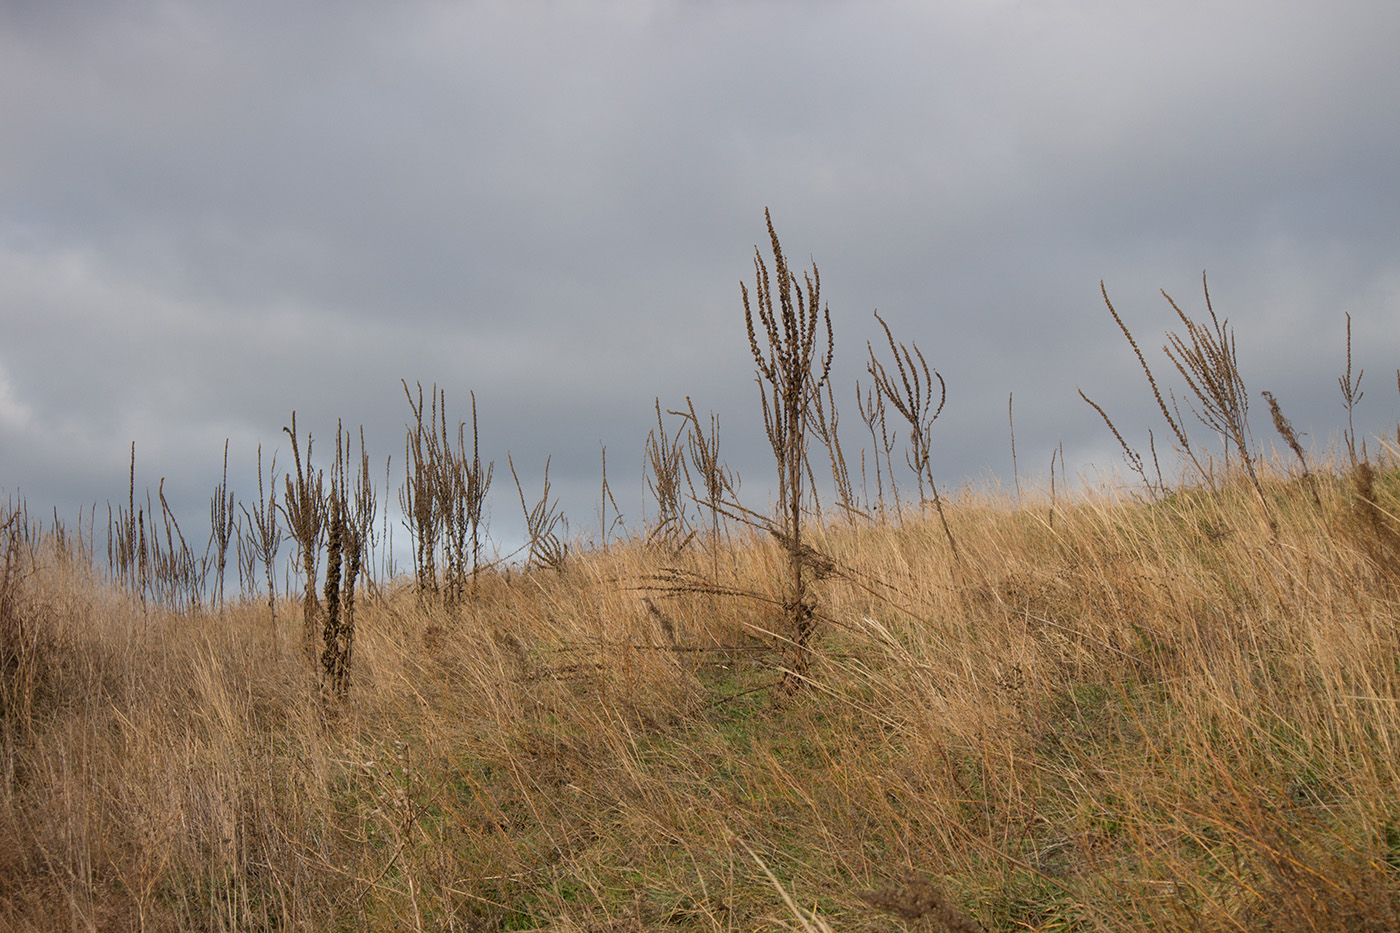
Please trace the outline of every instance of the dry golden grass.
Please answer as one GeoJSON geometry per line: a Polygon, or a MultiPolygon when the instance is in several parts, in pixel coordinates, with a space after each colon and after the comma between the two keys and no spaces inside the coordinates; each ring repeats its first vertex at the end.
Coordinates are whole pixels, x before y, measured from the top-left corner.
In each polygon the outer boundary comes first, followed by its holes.
{"type": "Polygon", "coordinates": [[[803,540],[818,553],[819,623],[806,690],[783,694],[786,550],[773,541],[740,534],[713,553],[697,544],[679,555],[640,543],[573,549],[561,572],[482,573],[474,596],[448,608],[424,602],[404,583],[357,603],[355,663],[346,701],[328,721],[298,639],[300,605],[278,603],[279,638],[269,637],[266,600],[230,601],[222,612],[148,613],[48,540],[20,542],[0,595],[4,672],[0,801],[0,928],[48,930],[388,929],[605,931],[674,930],[1390,930],[1400,926],[1400,636],[1397,620],[1399,473],[1386,467],[1363,479],[1373,505],[1357,504],[1362,483],[1319,468],[1308,485],[1263,475],[1264,502],[1247,480],[1221,489],[1185,489],[1149,505],[1109,490],[1050,506],[1044,497],[965,492],[943,502],[962,560],[953,562],[937,515],[899,525],[810,525],[803,540]]]}

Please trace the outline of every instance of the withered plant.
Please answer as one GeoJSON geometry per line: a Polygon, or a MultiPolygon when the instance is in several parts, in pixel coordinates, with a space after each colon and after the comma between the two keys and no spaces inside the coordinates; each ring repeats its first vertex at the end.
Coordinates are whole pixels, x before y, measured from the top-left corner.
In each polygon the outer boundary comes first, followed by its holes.
{"type": "Polygon", "coordinates": [[[1291,422],[1283,413],[1273,393],[1266,390],[1261,393],[1269,405],[1271,418],[1276,430],[1299,461],[1303,475],[1303,482],[1309,490],[1315,505],[1321,510],[1322,505],[1316,483],[1316,478],[1309,468],[1305,454],[1298,436],[1291,422]]]}
{"type": "Polygon", "coordinates": [[[450,604],[464,598],[470,580],[473,590],[479,573],[485,497],[492,479],[494,463],[481,464],[476,403],[472,392],[472,442],[469,454],[465,440],[465,422],[458,423],[454,437],[448,428],[445,391],[432,386],[429,403],[424,402],[421,383],[417,385],[417,399],[403,380],[403,387],[415,419],[408,429],[405,443],[406,479],[398,497],[413,544],[412,554],[420,598],[439,593],[438,566],[442,567],[442,593],[450,604]]]}
{"type": "Polygon", "coordinates": [[[282,428],[291,440],[295,472],[286,477],[282,507],[293,539],[296,544],[304,581],[302,646],[308,660],[314,663],[316,623],[320,608],[316,590],[320,546],[326,523],[326,503],[323,493],[323,474],[311,468],[312,439],[308,433],[306,456],[304,462],[301,455],[294,411],[291,426],[282,428]]]}
{"type": "Polygon", "coordinates": [[[4,522],[0,524],[0,597],[0,723],[7,727],[28,725],[36,668],[33,626],[18,606],[21,577],[24,571],[23,538],[27,530],[20,509],[6,505],[4,522]]]}
{"type": "Polygon", "coordinates": [[[862,486],[867,512],[875,514],[883,521],[886,511],[884,496],[884,473],[889,472],[892,494],[895,500],[896,516],[900,514],[898,488],[895,483],[891,466],[893,445],[887,426],[883,393],[874,387],[863,389],[858,379],[856,385],[857,409],[872,438],[872,456],[874,460],[874,472],[877,483],[875,501],[870,499],[864,453],[862,448],[862,486]],[[881,450],[883,450],[885,469],[882,470],[881,450]]]}
{"type": "Polygon", "coordinates": [[[1021,500],[1021,492],[1015,442],[1014,421],[1014,392],[1008,394],[1008,421],[1010,433],[1010,442],[1013,472],[1013,478],[1016,492],[1018,507],[1021,500]]]}
{"type": "Polygon", "coordinates": [[[827,380],[823,391],[813,392],[813,429],[828,455],[836,501],[849,521],[859,517],[869,518],[868,513],[860,508],[856,501],[847,463],[839,435],[839,414],[832,382],[827,380]]]}
{"type": "Polygon", "coordinates": [[[224,599],[224,581],[229,543],[236,533],[237,513],[234,495],[228,491],[227,474],[228,442],[226,438],[221,480],[211,500],[210,517],[210,540],[206,549],[206,562],[212,560],[212,568],[215,574],[214,585],[218,608],[222,610],[224,599]]]}
{"type": "MultiPolygon", "coordinates": [[[[1277,530],[1277,523],[1262,487],[1258,471],[1258,457],[1248,423],[1248,394],[1239,370],[1233,329],[1215,314],[1203,272],[1203,289],[1210,323],[1192,320],[1163,289],[1162,294],[1186,329],[1184,335],[1170,331],[1163,351],[1182,377],[1194,400],[1188,404],[1198,421],[1222,439],[1227,473],[1232,449],[1257,496],[1271,532],[1277,530]]],[[[1183,456],[1193,464],[1204,481],[1214,486],[1218,482],[1213,470],[1201,462],[1191,445],[1174,393],[1167,393],[1173,402],[1169,409],[1141,350],[1109,299],[1103,282],[1100,289],[1110,313],[1136,354],[1161,412],[1176,438],[1183,456]]],[[[1142,460],[1126,443],[1103,409],[1080,391],[1080,395],[1100,414],[1121,445],[1132,467],[1155,493],[1166,491],[1158,465],[1156,487],[1147,479],[1142,460]]],[[[1155,445],[1151,451],[1156,465],[1155,445]]]]}
{"type": "Polygon", "coordinates": [[[399,496],[400,506],[411,538],[414,567],[420,597],[439,592],[436,565],[439,538],[443,527],[443,514],[439,504],[441,489],[440,449],[435,432],[438,419],[438,392],[435,384],[431,394],[431,409],[425,408],[421,384],[417,385],[417,401],[404,380],[403,387],[414,416],[414,422],[409,426],[405,442],[406,479],[399,496]]]}
{"type": "Polygon", "coordinates": [[[568,554],[568,544],[560,534],[567,535],[567,521],[559,510],[558,502],[550,498],[551,485],[548,475],[550,457],[546,459],[541,497],[533,507],[527,505],[521,484],[508,451],[508,464],[516,485],[525,519],[528,538],[528,566],[547,567],[563,572],[568,554]]]}
{"type": "Polygon", "coordinates": [[[161,545],[158,539],[154,539],[152,553],[154,570],[153,579],[157,589],[158,600],[169,607],[194,609],[202,604],[208,569],[207,553],[205,559],[197,558],[189,547],[163,491],[164,477],[158,482],[158,500],[160,504],[165,543],[161,545]]]}
{"type": "Polygon", "coordinates": [[[684,464],[684,447],[681,435],[672,436],[667,432],[659,405],[659,399],[653,399],[657,419],[656,428],[649,432],[644,447],[645,483],[656,504],[657,510],[654,521],[648,535],[648,541],[663,544],[672,551],[680,551],[693,537],[695,532],[688,530],[683,492],[684,464]]]}
{"type": "MultiPolygon", "coordinates": [[[[1351,319],[1349,313],[1346,317],[1346,371],[1338,380],[1347,417],[1344,441],[1350,466],[1348,474],[1353,495],[1346,525],[1352,536],[1359,540],[1374,565],[1390,580],[1396,579],[1400,560],[1400,521],[1393,510],[1382,504],[1383,463],[1372,463],[1364,438],[1358,447],[1354,421],[1354,411],[1364,395],[1361,386],[1364,369],[1353,373],[1351,319]]],[[[1397,371],[1397,385],[1400,389],[1400,371],[1397,371]]],[[[1397,441],[1400,442],[1400,427],[1397,427],[1397,441]]]]}
{"type": "MultiPolygon", "coordinates": [[[[1344,433],[1344,438],[1351,467],[1355,468],[1361,460],[1367,459],[1364,440],[1362,444],[1362,453],[1358,458],[1354,421],[1354,410],[1364,395],[1361,386],[1364,369],[1358,371],[1353,380],[1352,369],[1352,357],[1351,318],[1349,312],[1346,316],[1346,372],[1338,381],[1347,417],[1347,427],[1344,433]]],[[[1396,376],[1400,380],[1400,372],[1396,376]]]]}
{"type": "Polygon", "coordinates": [[[479,436],[474,391],[471,395],[472,419],[472,442],[469,460],[465,443],[465,424],[458,423],[455,450],[450,443],[447,432],[445,394],[440,394],[440,445],[436,461],[438,476],[438,499],[446,543],[445,587],[448,602],[458,602],[465,596],[468,578],[475,593],[479,573],[485,497],[492,481],[494,463],[482,464],[479,453],[479,436]]]}
{"type": "MultiPolygon", "coordinates": [[[[1168,408],[1152,372],[1139,346],[1107,295],[1105,284],[1101,281],[1101,293],[1110,314],[1134,352],[1144,373],[1154,397],[1164,418],[1176,437],[1180,454],[1193,464],[1202,478],[1211,482],[1211,473],[1201,463],[1192,447],[1174,398],[1172,407],[1168,408]]],[[[1165,494],[1167,490],[1158,468],[1155,484],[1146,474],[1142,458],[1124,439],[1105,411],[1081,390],[1078,395],[1095,409],[1118,441],[1129,465],[1142,479],[1145,485],[1154,495],[1165,494]]],[[[1149,430],[1149,443],[1156,464],[1155,445],[1149,430]]]]}
{"type": "Polygon", "coordinates": [[[886,322],[875,312],[874,316],[884,330],[894,360],[898,381],[891,377],[867,341],[868,358],[867,369],[878,391],[910,425],[910,446],[906,453],[906,463],[915,474],[922,506],[931,496],[954,558],[958,559],[958,549],[947,520],[931,465],[932,429],[946,402],[946,385],[941,375],[930,368],[916,342],[911,349],[901,343],[897,345],[886,322]],[[940,392],[937,405],[933,404],[932,387],[936,379],[940,392]]]}
{"type": "Polygon", "coordinates": [[[108,565],[110,574],[129,592],[139,594],[145,611],[149,576],[149,566],[145,534],[144,511],[138,510],[134,495],[135,444],[133,441],[130,456],[128,502],[125,510],[119,505],[115,517],[111,513],[109,501],[108,565]]]}
{"type": "Polygon", "coordinates": [[[691,498],[707,508],[711,516],[710,533],[712,548],[720,539],[722,506],[726,496],[736,497],[740,478],[721,460],[719,449],[719,419],[714,413],[710,414],[708,435],[700,423],[691,399],[688,395],[686,412],[670,412],[684,416],[688,422],[686,447],[688,456],[682,464],[691,498]],[[699,477],[699,491],[696,485],[695,478],[699,477]]]}
{"type": "Polygon", "coordinates": [[[770,530],[780,539],[787,555],[787,589],[782,608],[791,631],[792,665],[782,684],[788,693],[805,681],[810,665],[810,644],[815,626],[815,599],[809,591],[810,578],[805,565],[802,535],[805,478],[808,474],[807,433],[812,417],[813,400],[829,379],[833,350],[829,309],[821,307],[819,271],[814,263],[803,284],[790,270],[767,208],[764,212],[774,260],[773,282],[761,252],[755,247],[757,328],[747,286],[740,282],[746,326],[758,376],[765,428],[778,470],[778,524],[770,530]],[[827,330],[824,350],[819,341],[821,325],[827,330]],[[759,346],[760,328],[767,347],[759,346]]]}
{"type": "Polygon", "coordinates": [[[264,485],[260,444],[257,451],[257,460],[259,495],[251,512],[245,504],[240,505],[246,520],[243,535],[239,537],[240,563],[246,562],[249,587],[253,585],[254,564],[261,563],[264,569],[269,613],[269,630],[275,645],[277,636],[275,609],[275,572],[277,555],[283,540],[283,530],[278,519],[275,453],[269,468],[267,486],[264,485]]]}
{"type": "Polygon", "coordinates": [[[1227,320],[1218,319],[1213,309],[1205,276],[1203,272],[1203,290],[1210,321],[1209,327],[1188,317],[1166,292],[1162,293],[1186,329],[1185,337],[1175,332],[1168,332],[1168,344],[1164,349],[1196,399],[1191,405],[1193,413],[1202,424],[1219,435],[1226,442],[1226,463],[1228,468],[1229,448],[1233,446],[1264,508],[1271,527],[1275,525],[1258,475],[1257,456],[1248,423],[1248,394],[1238,367],[1235,338],[1227,320]]]}
{"type": "Polygon", "coordinates": [[[343,695],[346,684],[353,641],[353,574],[347,574],[345,606],[342,616],[341,571],[343,549],[350,544],[345,514],[348,510],[340,484],[340,450],[337,442],[336,462],[327,503],[327,564],[324,584],[325,606],[322,651],[320,657],[322,672],[322,699],[343,695]]]}
{"type": "Polygon", "coordinates": [[[326,504],[327,522],[327,567],[324,585],[325,617],[321,658],[323,700],[343,699],[347,693],[353,653],[355,626],[355,592],[375,511],[375,500],[363,435],[361,429],[359,463],[352,474],[347,468],[351,457],[350,436],[343,433],[338,423],[335,456],[326,504]]]}
{"type": "Polygon", "coordinates": [[[1060,461],[1061,473],[1064,474],[1063,442],[1061,441],[1053,452],[1050,461],[1050,498],[1048,514],[1048,525],[1053,531],[1055,519],[1056,497],[1056,480],[1055,463],[1057,453],[1060,461]]]}
{"type": "Polygon", "coordinates": [[[623,516],[614,498],[607,478],[606,465],[606,446],[600,444],[601,450],[601,465],[602,479],[600,505],[600,523],[601,545],[605,553],[609,545],[609,540],[618,527],[623,525],[623,516]],[[610,523],[607,517],[608,504],[612,505],[614,517],[610,523]]]}
{"type": "Polygon", "coordinates": [[[163,493],[164,477],[160,481],[157,500],[160,504],[160,528],[157,527],[156,512],[147,489],[145,507],[138,506],[134,494],[134,446],[133,442],[129,474],[128,506],[112,516],[109,502],[108,563],[111,574],[126,590],[140,598],[144,615],[152,602],[171,609],[181,610],[198,606],[203,599],[209,564],[208,554],[202,559],[196,558],[189,548],[177,521],[163,493]]]}
{"type": "MultiPolygon", "coordinates": [[[[1120,445],[1126,463],[1141,479],[1145,487],[1154,498],[1166,494],[1167,488],[1159,473],[1155,481],[1149,477],[1145,470],[1144,462],[1139,452],[1126,441],[1111,418],[1103,408],[1080,389],[1077,394],[1096,411],[1120,445]]],[[[1149,442],[1153,435],[1149,429],[1149,442]]]]}

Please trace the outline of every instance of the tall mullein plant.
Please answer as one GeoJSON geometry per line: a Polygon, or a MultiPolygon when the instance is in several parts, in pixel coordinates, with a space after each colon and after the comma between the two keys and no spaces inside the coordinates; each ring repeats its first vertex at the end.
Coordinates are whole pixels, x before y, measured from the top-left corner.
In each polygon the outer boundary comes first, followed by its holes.
{"type": "Polygon", "coordinates": [[[816,264],[801,282],[788,266],[768,210],[764,209],[774,262],[772,280],[760,250],[755,248],[755,291],[752,306],[748,287],[741,282],[746,325],[757,372],[766,431],[777,464],[779,524],[773,529],[787,551],[788,579],[783,609],[792,633],[792,665],[782,684],[788,693],[804,682],[810,665],[811,641],[815,628],[815,607],[802,539],[804,480],[807,470],[806,437],[813,400],[829,379],[833,348],[829,311],[820,306],[820,281],[816,264]],[[824,348],[819,339],[823,324],[827,335],[824,348]]]}
{"type": "Polygon", "coordinates": [[[324,536],[327,514],[322,472],[311,467],[312,439],[308,433],[305,460],[301,456],[294,410],[291,425],[282,429],[290,437],[295,472],[286,476],[282,508],[301,561],[304,587],[303,604],[302,648],[308,659],[315,663],[316,621],[321,608],[316,591],[320,544],[324,536]]]}

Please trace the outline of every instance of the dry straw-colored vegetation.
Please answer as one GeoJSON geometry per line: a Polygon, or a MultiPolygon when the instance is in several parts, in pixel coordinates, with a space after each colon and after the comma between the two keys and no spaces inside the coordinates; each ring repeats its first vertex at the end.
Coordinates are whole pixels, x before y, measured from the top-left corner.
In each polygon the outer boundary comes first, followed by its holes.
{"type": "MultiPolygon", "coordinates": [[[[1264,456],[1221,406],[1228,464],[1193,446],[1193,477],[1174,486],[1143,470],[1143,486],[1061,493],[962,489],[897,511],[854,482],[833,511],[757,516],[736,502],[736,486],[688,399],[676,437],[659,418],[650,456],[693,494],[628,536],[602,521],[603,547],[558,540],[548,486],[534,516],[541,535],[527,568],[479,561],[473,504],[447,501],[489,483],[490,470],[419,396],[413,404],[406,500],[445,511],[410,515],[415,543],[437,536],[406,578],[375,571],[374,484],[343,438],[324,478],[297,437],[283,503],[260,497],[232,515],[242,592],[219,601],[207,580],[223,543],[198,560],[132,490],[114,518],[107,570],[93,560],[93,535],[34,520],[18,505],[0,519],[0,928],[71,930],[1141,930],[1391,930],[1400,926],[1400,475],[1392,441],[1355,442],[1337,463],[1310,463],[1274,401],[1288,462],[1264,456]],[[285,526],[298,568],[326,553],[318,590],[264,592],[285,526]],[[326,636],[309,655],[308,617],[326,636]]],[[[918,445],[931,385],[918,350],[899,352],[923,393],[901,399],[874,375],[889,404],[908,402],[918,445]]],[[[814,474],[770,413],[775,453],[793,491],[814,474]]],[[[1223,321],[1198,338],[1229,350],[1200,365],[1234,367],[1234,339],[1223,321]]],[[[925,447],[915,446],[907,463],[933,491],[925,447]]],[[[764,397],[792,418],[788,391],[770,382],[764,397]]],[[[1194,374],[1190,332],[1174,358],[1194,374]]],[[[1228,372],[1200,390],[1231,392],[1228,372]]]]}

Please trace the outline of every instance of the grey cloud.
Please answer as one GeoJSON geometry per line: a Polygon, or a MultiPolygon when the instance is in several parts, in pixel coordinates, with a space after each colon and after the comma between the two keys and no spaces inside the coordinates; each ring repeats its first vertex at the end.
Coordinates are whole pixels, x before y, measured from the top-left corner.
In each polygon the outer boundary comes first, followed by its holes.
{"type": "MultiPolygon", "coordinates": [[[[1250,386],[1275,390],[1299,425],[1321,437],[1339,423],[1335,395],[1343,313],[1351,311],[1372,390],[1368,425],[1383,426],[1396,412],[1378,377],[1396,362],[1400,232],[1393,215],[1400,71],[1387,44],[1400,16],[1385,4],[843,3],[500,3],[456,4],[95,4],[69,16],[7,6],[0,20],[0,322],[11,338],[0,350],[0,489],[65,503],[123,494],[129,441],[138,441],[138,468],[169,476],[193,504],[214,479],[225,435],[248,475],[257,442],[275,448],[292,409],[324,439],[340,416],[364,427],[379,456],[399,453],[407,409],[398,380],[442,384],[459,416],[476,390],[489,455],[502,464],[508,448],[535,484],[546,456],[570,514],[592,514],[598,445],[606,442],[614,489],[640,488],[640,451],[656,397],[721,413],[729,452],[760,500],[768,471],[738,299],[738,280],[749,278],[767,204],[793,261],[817,261],[837,327],[839,392],[851,399],[879,307],[903,340],[917,340],[950,382],[937,457],[951,481],[1010,469],[1005,397],[1014,390],[1021,469],[1039,471],[1061,438],[1072,464],[1118,454],[1076,388],[1101,399],[1144,440],[1154,406],[1097,293],[1100,278],[1149,349],[1174,322],[1158,287],[1198,311],[1201,269],[1209,269],[1216,307],[1237,325],[1250,386]]],[[[494,507],[510,514],[513,488],[494,507]]]]}

